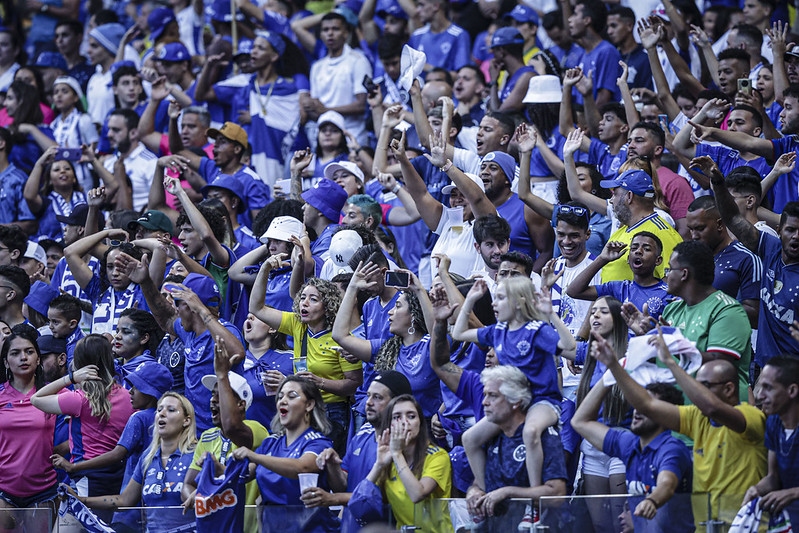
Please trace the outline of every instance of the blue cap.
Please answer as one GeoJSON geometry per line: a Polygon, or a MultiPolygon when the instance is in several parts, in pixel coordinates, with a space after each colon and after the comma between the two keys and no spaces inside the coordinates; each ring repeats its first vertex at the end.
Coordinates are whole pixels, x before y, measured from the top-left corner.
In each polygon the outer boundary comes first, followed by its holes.
{"type": "Polygon", "coordinates": [[[510,27],[504,27],[495,31],[492,37],[490,48],[514,44],[523,44],[524,40],[520,32],[516,28],[510,27]]]}
{"type": "Polygon", "coordinates": [[[164,7],[159,7],[152,10],[147,20],[148,26],[150,30],[150,34],[153,41],[157,41],[169,24],[176,21],[176,17],[171,9],[164,7]]]}
{"type": "Polygon", "coordinates": [[[391,16],[405,20],[409,18],[407,14],[399,5],[395,3],[391,3],[377,11],[377,15],[382,18],[386,18],[387,16],[391,16]]]}
{"type": "MultiPolygon", "coordinates": [[[[204,305],[211,307],[218,307],[220,303],[220,291],[215,281],[211,277],[196,273],[190,273],[184,280],[182,285],[188,289],[192,290],[200,299],[204,305]]],[[[178,287],[171,285],[165,285],[166,289],[171,291],[178,287]]]]}
{"type": "Polygon", "coordinates": [[[96,27],[90,31],[89,36],[93,38],[104,48],[109,51],[112,55],[116,55],[124,35],[126,31],[125,27],[118,23],[108,23],[96,27]]]}
{"type": "Polygon", "coordinates": [[[346,20],[347,24],[353,28],[357,27],[359,24],[359,9],[358,2],[351,0],[347,0],[337,5],[332,11],[342,16],[346,20]]]}
{"type": "Polygon", "coordinates": [[[637,169],[631,169],[626,171],[613,180],[604,180],[600,181],[600,186],[609,189],[620,187],[632,192],[637,195],[649,198],[654,198],[655,194],[652,178],[645,171],[637,169]]]}
{"type": "Polygon", "coordinates": [[[163,365],[157,362],[151,361],[145,361],[137,366],[135,370],[126,375],[125,380],[132,385],[142,393],[158,399],[165,393],[172,389],[174,382],[171,372],[163,365]]]}
{"type": "Polygon", "coordinates": [[[158,54],[157,60],[171,62],[178,62],[189,61],[191,60],[191,56],[187,48],[179,42],[170,43],[164,44],[158,54]]]}
{"type": "Polygon", "coordinates": [[[24,298],[24,302],[32,309],[46,317],[47,315],[50,302],[60,294],[59,289],[41,280],[37,280],[30,288],[29,294],[24,298]]]}
{"type": "Polygon", "coordinates": [[[279,56],[282,56],[286,48],[286,44],[281,35],[275,32],[267,31],[259,31],[255,33],[256,38],[260,37],[266,40],[279,56]]]}
{"type": "Polygon", "coordinates": [[[339,221],[341,215],[341,211],[345,204],[348,197],[346,191],[339,185],[333,181],[327,178],[323,178],[311,188],[302,193],[301,197],[307,203],[321,212],[323,216],[335,222],[339,221]]]}
{"type": "Polygon", "coordinates": [[[485,155],[481,161],[481,165],[487,162],[493,162],[499,165],[503,171],[509,183],[512,183],[515,175],[516,167],[516,160],[506,152],[498,151],[494,151],[485,155]]]}
{"type": "MultiPolygon", "coordinates": [[[[225,22],[229,23],[232,22],[231,11],[231,0],[214,0],[211,4],[206,6],[206,13],[212,21],[225,22]]],[[[244,21],[244,15],[238,10],[236,10],[236,21],[244,21]]]]}
{"type": "Polygon", "coordinates": [[[66,60],[60,53],[45,51],[40,54],[36,59],[34,66],[44,68],[54,68],[62,70],[66,72],[69,70],[66,60]]]}
{"type": "Polygon", "coordinates": [[[67,343],[66,339],[58,339],[51,335],[41,335],[36,340],[40,353],[44,355],[52,353],[61,354],[66,354],[67,350],[67,343]]]}
{"type": "Polygon", "coordinates": [[[511,18],[520,23],[532,23],[538,25],[539,23],[539,17],[536,11],[527,5],[517,4],[510,12],[505,15],[506,18],[511,18]]]}
{"type": "Polygon", "coordinates": [[[253,39],[241,38],[238,44],[237,51],[234,57],[237,57],[241,55],[248,55],[252,52],[253,46],[253,39]]]}
{"type": "Polygon", "coordinates": [[[201,192],[205,198],[210,189],[217,188],[226,190],[238,197],[240,201],[238,208],[238,212],[241,213],[247,209],[248,204],[246,194],[243,183],[238,179],[232,175],[220,174],[216,179],[202,188],[201,192]]]}

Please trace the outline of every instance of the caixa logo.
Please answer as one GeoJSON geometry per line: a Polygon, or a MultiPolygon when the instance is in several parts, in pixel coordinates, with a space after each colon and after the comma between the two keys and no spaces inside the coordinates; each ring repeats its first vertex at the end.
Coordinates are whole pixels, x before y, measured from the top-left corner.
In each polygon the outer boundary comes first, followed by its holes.
{"type": "Polygon", "coordinates": [[[210,515],[221,509],[237,506],[237,497],[232,488],[224,491],[224,492],[206,497],[197,494],[195,501],[195,513],[197,517],[201,517],[210,515]]]}

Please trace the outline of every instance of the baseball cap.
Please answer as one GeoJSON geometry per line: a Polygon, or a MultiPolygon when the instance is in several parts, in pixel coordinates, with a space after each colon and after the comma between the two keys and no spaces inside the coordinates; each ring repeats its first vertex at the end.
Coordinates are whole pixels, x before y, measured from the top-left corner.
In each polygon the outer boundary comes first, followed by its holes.
{"type": "Polygon", "coordinates": [[[364,245],[361,237],[355,230],[341,230],[332,235],[329,251],[330,258],[334,263],[340,269],[338,273],[352,271],[349,262],[353,255],[364,245]]]}
{"type": "Polygon", "coordinates": [[[46,253],[42,246],[37,243],[32,241],[28,241],[26,250],[23,256],[25,258],[33,259],[43,264],[46,264],[46,253]]]}
{"type": "Polygon", "coordinates": [[[66,72],[69,70],[65,59],[59,52],[44,51],[37,56],[34,66],[44,68],[54,68],[62,70],[66,72]]]}
{"type": "Polygon", "coordinates": [[[491,40],[490,48],[515,44],[523,44],[524,40],[520,32],[516,28],[510,27],[506,27],[495,30],[491,40]]]}
{"type": "Polygon", "coordinates": [[[485,155],[480,163],[487,162],[494,162],[499,165],[509,183],[513,183],[516,167],[516,161],[510,154],[500,151],[494,151],[485,155]]]}
{"type": "Polygon", "coordinates": [[[70,87],[78,96],[79,100],[83,101],[85,98],[85,96],[81,86],[77,79],[71,76],[60,76],[53,81],[53,87],[59,84],[64,84],[70,87]]]}
{"type": "Polygon", "coordinates": [[[24,302],[30,308],[46,317],[47,315],[50,303],[54,298],[58,297],[60,293],[59,289],[41,280],[38,280],[31,285],[28,295],[24,298],[24,302]]]}
{"type": "Polygon", "coordinates": [[[272,239],[286,242],[290,242],[290,238],[294,236],[298,238],[302,236],[303,232],[303,225],[301,221],[294,217],[290,216],[278,216],[272,220],[266,232],[260,238],[260,242],[266,244],[269,239],[272,239]]]}
{"type": "Polygon", "coordinates": [[[527,92],[522,103],[560,103],[562,99],[562,90],[560,78],[554,75],[541,75],[534,76],[529,80],[527,92]]]}
{"type": "Polygon", "coordinates": [[[67,216],[63,215],[56,215],[56,220],[63,224],[70,225],[85,226],[88,212],[88,205],[84,203],[75,206],[72,210],[71,214],[67,216]]]}
{"type": "MultiPolygon", "coordinates": [[[[481,190],[485,191],[483,181],[477,175],[470,173],[464,173],[468,177],[479,186],[481,190]]],[[[447,195],[451,194],[451,191],[458,187],[453,182],[448,185],[442,187],[441,192],[442,194],[447,195]]]]}
{"type": "Polygon", "coordinates": [[[539,17],[536,11],[527,5],[517,4],[510,12],[505,15],[506,18],[511,18],[516,21],[522,23],[532,23],[538,25],[539,23],[539,17]]]}
{"type": "MultiPolygon", "coordinates": [[[[206,6],[206,13],[211,20],[221,22],[225,22],[229,23],[232,22],[231,11],[231,0],[214,0],[211,4],[206,6]]],[[[235,15],[236,21],[244,21],[244,15],[237,8],[235,15]]]]}
{"type": "Polygon", "coordinates": [[[659,3],[652,11],[649,15],[655,16],[661,19],[666,22],[671,22],[669,17],[666,11],[663,3],[659,3]]]}
{"type": "Polygon", "coordinates": [[[794,58],[799,58],[799,44],[795,44],[786,50],[785,54],[794,58]]]}
{"type": "Polygon", "coordinates": [[[179,42],[170,43],[164,44],[158,54],[157,60],[169,62],[178,62],[189,61],[191,60],[191,56],[187,48],[179,42]]]}
{"type": "Polygon", "coordinates": [[[343,132],[345,129],[345,124],[344,117],[339,113],[335,111],[327,111],[318,117],[317,124],[320,129],[323,124],[328,123],[332,124],[337,127],[343,132]]]}
{"type": "Polygon", "coordinates": [[[281,35],[275,32],[269,31],[258,31],[255,35],[256,37],[260,37],[266,40],[279,56],[282,56],[286,48],[286,44],[281,35]]]}
{"type": "Polygon", "coordinates": [[[338,170],[343,170],[352,174],[362,183],[364,182],[364,175],[361,169],[355,163],[348,161],[341,161],[337,162],[331,163],[325,167],[324,173],[325,177],[332,180],[334,173],[338,170]]]}
{"type": "Polygon", "coordinates": [[[36,340],[39,350],[42,355],[53,353],[59,354],[67,352],[67,343],[66,339],[58,339],[51,335],[40,335],[36,340]]]}
{"type": "Polygon", "coordinates": [[[148,210],[137,219],[129,222],[127,228],[131,231],[135,231],[137,225],[139,225],[146,229],[153,231],[158,230],[168,232],[171,236],[173,233],[173,226],[171,220],[162,212],[155,210],[148,210]]]}
{"type": "MultiPolygon", "coordinates": [[[[238,395],[241,400],[244,400],[247,408],[251,406],[253,399],[253,393],[251,388],[246,379],[239,375],[233,372],[229,372],[228,375],[229,382],[233,391],[238,395]]],[[[201,382],[208,390],[212,391],[217,382],[217,377],[213,374],[210,374],[203,376],[201,382]]]]}
{"type": "Polygon", "coordinates": [[[252,52],[253,46],[253,39],[243,38],[239,40],[239,41],[236,53],[233,58],[238,58],[244,55],[248,55],[252,52]]]}
{"type": "Polygon", "coordinates": [[[248,137],[246,131],[241,126],[229,121],[223,124],[222,128],[218,129],[214,128],[209,128],[206,135],[212,139],[216,140],[220,135],[230,140],[238,143],[246,148],[248,145],[248,137]]]}
{"type": "Polygon", "coordinates": [[[161,36],[168,25],[172,22],[176,21],[176,17],[171,9],[164,7],[159,7],[152,10],[147,20],[152,40],[155,41],[161,36]]]}
{"type": "Polygon", "coordinates": [[[645,171],[637,169],[631,169],[626,171],[613,180],[604,180],[600,181],[600,186],[609,189],[617,187],[621,187],[639,196],[649,198],[653,198],[655,194],[652,179],[645,171]]]}
{"type": "Polygon", "coordinates": [[[243,183],[235,177],[230,175],[220,174],[216,179],[202,188],[201,191],[204,197],[208,195],[209,190],[213,188],[217,188],[226,190],[238,197],[240,201],[238,208],[238,213],[243,213],[247,208],[248,203],[243,183]]]}
{"type": "Polygon", "coordinates": [[[145,361],[139,365],[124,378],[128,382],[141,392],[152,397],[159,398],[166,392],[172,389],[174,382],[172,374],[165,366],[160,363],[152,361],[145,361]]]}
{"type": "Polygon", "coordinates": [[[392,392],[392,397],[396,397],[402,394],[412,394],[412,388],[406,376],[395,370],[388,370],[380,372],[377,376],[374,377],[373,381],[381,384],[387,387],[392,392]]]}
{"type": "MultiPolygon", "coordinates": [[[[198,296],[204,305],[211,307],[219,307],[220,294],[219,289],[215,281],[211,277],[196,273],[190,273],[184,280],[182,285],[191,290],[198,296]]],[[[172,285],[164,285],[171,293],[172,285]]]]}
{"type": "Polygon", "coordinates": [[[301,197],[307,203],[322,213],[322,215],[331,220],[338,222],[340,218],[342,209],[348,197],[346,191],[339,185],[333,181],[327,178],[323,178],[311,188],[302,193],[301,197]]]}
{"type": "Polygon", "coordinates": [[[391,16],[402,19],[407,20],[409,18],[407,14],[399,5],[395,3],[391,3],[377,11],[378,16],[385,19],[387,16],[391,16]]]}

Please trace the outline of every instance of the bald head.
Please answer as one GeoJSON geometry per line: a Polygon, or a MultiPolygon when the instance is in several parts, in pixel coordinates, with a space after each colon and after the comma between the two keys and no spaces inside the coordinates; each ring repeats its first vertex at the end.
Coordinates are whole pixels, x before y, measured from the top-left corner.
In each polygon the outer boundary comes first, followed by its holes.
{"type": "Polygon", "coordinates": [[[425,84],[421,92],[424,108],[426,113],[435,106],[441,96],[452,97],[452,87],[444,81],[432,81],[425,84]]]}
{"type": "Polygon", "coordinates": [[[696,375],[696,380],[707,387],[718,397],[734,405],[738,403],[738,373],[736,367],[729,361],[722,359],[717,359],[708,362],[702,365],[696,375]]]}

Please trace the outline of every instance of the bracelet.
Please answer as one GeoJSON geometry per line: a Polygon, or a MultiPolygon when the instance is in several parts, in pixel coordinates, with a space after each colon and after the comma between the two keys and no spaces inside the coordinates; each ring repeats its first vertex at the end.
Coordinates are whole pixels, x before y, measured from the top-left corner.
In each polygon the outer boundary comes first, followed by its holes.
{"type": "Polygon", "coordinates": [[[661,507],[660,506],[651,496],[648,496],[644,498],[644,500],[648,500],[657,508],[661,507]]]}
{"type": "Polygon", "coordinates": [[[74,380],[74,372],[71,368],[68,372],[68,378],[70,383],[75,383],[74,380]]]}
{"type": "Polygon", "coordinates": [[[393,187],[391,193],[397,194],[398,192],[401,188],[401,186],[399,182],[397,182],[394,188],[393,187]]]}
{"type": "Polygon", "coordinates": [[[453,162],[451,160],[447,159],[446,163],[440,169],[441,171],[445,173],[449,171],[449,169],[453,166],[453,162]]]}

